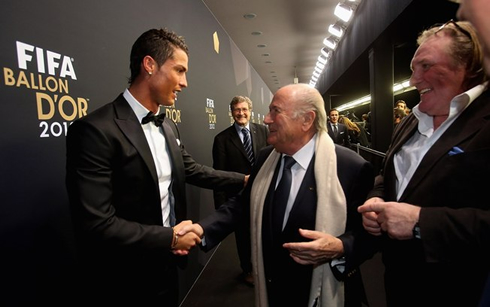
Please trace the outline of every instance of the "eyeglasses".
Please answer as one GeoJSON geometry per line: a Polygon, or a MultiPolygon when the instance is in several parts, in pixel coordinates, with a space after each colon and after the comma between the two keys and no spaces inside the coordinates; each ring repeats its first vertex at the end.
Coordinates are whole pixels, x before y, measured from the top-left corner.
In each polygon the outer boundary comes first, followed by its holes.
{"type": "Polygon", "coordinates": [[[464,29],[460,26],[452,19],[451,19],[439,27],[439,29],[434,33],[436,34],[442,30],[443,29],[450,24],[454,25],[455,29],[458,30],[466,36],[471,40],[472,40],[472,36],[471,35],[468,31],[464,29]]]}

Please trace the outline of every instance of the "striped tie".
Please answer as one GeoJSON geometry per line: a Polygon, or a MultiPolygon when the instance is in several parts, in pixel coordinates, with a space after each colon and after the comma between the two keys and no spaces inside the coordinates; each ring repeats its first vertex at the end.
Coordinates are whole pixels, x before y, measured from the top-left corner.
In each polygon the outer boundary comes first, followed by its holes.
{"type": "Polygon", "coordinates": [[[251,163],[252,165],[254,162],[254,157],[251,140],[249,134],[248,130],[246,128],[242,128],[243,138],[243,142],[244,148],[249,158],[249,160],[251,163]]]}

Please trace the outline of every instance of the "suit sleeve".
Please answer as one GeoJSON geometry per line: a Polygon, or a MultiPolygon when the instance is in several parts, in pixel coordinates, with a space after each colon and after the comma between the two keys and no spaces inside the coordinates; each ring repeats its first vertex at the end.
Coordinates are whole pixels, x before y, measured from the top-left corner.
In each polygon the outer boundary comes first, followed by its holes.
{"type": "Polygon", "coordinates": [[[365,261],[373,257],[379,248],[379,238],[371,235],[365,231],[362,225],[362,215],[356,211],[358,206],[362,205],[366,199],[367,193],[372,189],[374,176],[373,169],[371,164],[363,160],[356,163],[344,161],[351,166],[341,168],[343,173],[339,175],[343,184],[347,202],[347,217],[346,232],[338,237],[342,242],[344,247],[345,267],[343,278],[347,277],[353,272],[365,261]]]}
{"type": "Polygon", "coordinates": [[[420,213],[419,222],[421,230],[421,238],[425,253],[426,260],[431,263],[438,262],[465,261],[465,259],[475,259],[482,258],[487,260],[490,256],[490,211],[481,209],[469,208],[454,209],[445,207],[423,207],[420,213]]]}
{"type": "MultiPolygon", "coordinates": [[[[214,168],[197,163],[185,149],[183,142],[181,141],[179,146],[184,166],[185,174],[185,182],[203,188],[209,189],[229,187],[243,187],[244,183],[245,174],[235,172],[216,170],[214,168]]],[[[170,121],[170,125],[176,138],[181,140],[180,135],[176,125],[173,121],[170,121]]]]}

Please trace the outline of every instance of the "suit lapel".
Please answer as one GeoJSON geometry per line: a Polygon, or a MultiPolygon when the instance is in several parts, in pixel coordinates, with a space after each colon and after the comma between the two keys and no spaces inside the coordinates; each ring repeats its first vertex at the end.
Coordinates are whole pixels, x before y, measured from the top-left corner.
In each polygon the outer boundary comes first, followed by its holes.
{"type": "Polygon", "coordinates": [[[178,182],[185,182],[185,178],[181,176],[184,172],[174,170],[177,165],[184,165],[182,156],[179,145],[177,142],[177,137],[173,131],[170,125],[173,125],[166,116],[162,125],[163,131],[165,137],[166,143],[169,149],[169,154],[172,162],[173,175],[178,182]]]}
{"type": "Polygon", "coordinates": [[[249,123],[250,132],[252,143],[252,145],[254,156],[257,156],[258,149],[257,146],[258,143],[257,138],[257,128],[255,124],[253,123],[249,123]]]}
{"type": "Polygon", "coordinates": [[[121,94],[116,100],[114,104],[115,112],[116,115],[115,122],[131,143],[140,154],[156,183],[157,177],[156,170],[152,154],[141,126],[136,116],[127,101],[126,101],[121,94]]]}

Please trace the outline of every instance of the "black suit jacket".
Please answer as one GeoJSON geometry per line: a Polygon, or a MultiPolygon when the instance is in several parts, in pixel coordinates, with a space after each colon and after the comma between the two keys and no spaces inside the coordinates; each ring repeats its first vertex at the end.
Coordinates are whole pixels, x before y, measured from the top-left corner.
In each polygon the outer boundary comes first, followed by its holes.
{"type": "MultiPolygon", "coordinates": [[[[365,300],[364,290],[358,266],[363,260],[372,255],[373,236],[368,236],[362,227],[361,216],[357,211],[357,207],[363,203],[368,192],[373,185],[374,177],[372,166],[355,152],[346,148],[336,145],[338,176],[347,200],[347,219],[346,232],[339,237],[343,242],[347,260],[347,266],[344,275],[336,275],[346,281],[346,306],[360,306],[362,300],[365,300]],[[369,256],[361,255],[361,251],[367,254],[369,250],[369,256]]],[[[205,232],[206,245],[203,249],[208,250],[215,246],[234,230],[242,214],[249,215],[250,196],[251,188],[258,172],[274,147],[268,146],[260,152],[253,169],[246,188],[236,197],[230,199],[215,212],[199,222],[205,232]]],[[[302,185],[295,203],[292,209],[292,214],[302,206],[302,202],[311,198],[299,196],[309,192],[309,185],[302,185]]],[[[294,218],[290,214],[291,224],[288,220],[288,225],[294,225],[294,218]]],[[[291,297],[285,294],[285,298],[291,297]]],[[[309,180],[306,176],[304,180],[309,180]]]]}
{"type": "MultiPolygon", "coordinates": [[[[489,269],[490,243],[490,205],[488,195],[490,165],[490,94],[487,90],[469,106],[452,124],[424,156],[399,201],[421,206],[420,218],[421,240],[407,240],[401,241],[385,238],[383,249],[383,258],[386,268],[386,287],[388,303],[394,306],[408,306],[412,304],[432,306],[476,306],[489,269]],[[461,153],[453,154],[455,147],[461,149],[461,153]]],[[[396,178],[393,161],[394,156],[413,134],[417,131],[418,121],[412,113],[399,124],[394,132],[392,144],[387,152],[381,175],[376,178],[375,189],[368,195],[381,197],[388,201],[396,201],[396,178]]]]}
{"type": "MultiPolygon", "coordinates": [[[[233,124],[215,136],[213,146],[213,167],[218,170],[222,170],[233,171],[245,174],[250,174],[251,172],[252,166],[246,153],[242,142],[237,132],[234,124],[233,124]]],[[[259,150],[267,145],[268,128],[266,126],[254,123],[249,123],[250,132],[254,156],[257,157],[259,150]]],[[[215,189],[214,192],[214,198],[215,208],[217,208],[229,198],[237,194],[241,189],[240,187],[236,188],[230,187],[225,190],[215,189]]]]}
{"type": "MultiPolygon", "coordinates": [[[[152,299],[160,295],[167,298],[169,307],[177,303],[172,301],[175,296],[175,260],[170,248],[173,236],[172,228],[163,226],[159,190],[156,170],[150,149],[140,123],[127,101],[120,95],[116,100],[76,121],[70,126],[67,137],[67,168],[66,181],[77,242],[78,257],[81,267],[80,288],[89,287],[85,296],[98,295],[114,300],[128,301],[136,297],[152,299]]],[[[231,184],[243,187],[243,174],[218,171],[195,162],[185,149],[176,126],[172,121],[166,118],[162,126],[172,165],[172,189],[175,200],[175,211],[178,222],[186,218],[186,200],[185,183],[211,188],[231,184]]]]}
{"type": "Polygon", "coordinates": [[[335,136],[330,122],[328,122],[327,125],[328,133],[330,137],[331,137],[335,144],[338,144],[343,146],[348,147],[350,146],[348,130],[346,126],[344,124],[338,123],[337,122],[338,131],[337,136],[335,136]]]}

